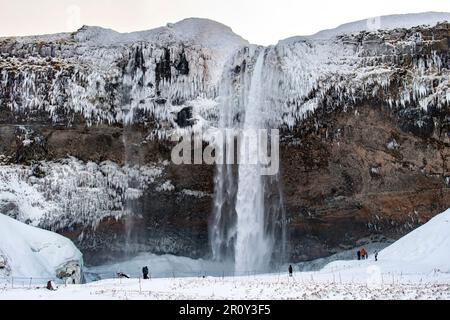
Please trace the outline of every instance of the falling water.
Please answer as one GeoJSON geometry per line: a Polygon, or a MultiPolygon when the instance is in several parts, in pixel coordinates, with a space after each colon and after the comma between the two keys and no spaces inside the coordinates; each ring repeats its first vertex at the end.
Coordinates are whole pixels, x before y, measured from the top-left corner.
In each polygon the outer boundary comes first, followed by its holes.
{"type": "MultiPolygon", "coordinates": [[[[254,164],[244,164],[234,165],[226,164],[217,166],[215,181],[215,203],[214,214],[210,232],[213,259],[234,263],[235,274],[244,274],[250,272],[261,272],[268,271],[273,261],[281,262],[284,257],[286,240],[284,212],[278,176],[271,177],[261,176],[260,172],[261,168],[258,162],[254,164]]],[[[257,152],[255,140],[256,136],[248,133],[255,133],[256,129],[266,128],[268,123],[267,115],[265,79],[265,49],[255,50],[247,49],[244,54],[250,65],[247,70],[242,70],[239,74],[225,75],[221,91],[221,109],[219,125],[222,129],[231,128],[237,133],[239,128],[250,141],[246,146],[242,143],[234,150],[240,159],[254,156],[257,152]]],[[[224,153],[229,144],[225,144],[220,151],[224,153]]]]}
{"type": "MultiPolygon", "coordinates": [[[[250,271],[266,271],[270,263],[272,248],[272,244],[270,240],[266,238],[265,231],[264,193],[262,176],[261,175],[261,166],[258,159],[254,159],[256,164],[240,164],[239,168],[238,189],[236,201],[237,229],[235,251],[235,269],[236,273],[244,273],[250,271]]],[[[243,140],[240,146],[239,153],[240,159],[244,159],[246,150],[250,153],[250,157],[257,155],[257,135],[253,135],[256,131],[255,130],[264,128],[263,110],[262,73],[264,58],[264,50],[262,50],[254,67],[253,74],[248,95],[248,100],[245,112],[245,119],[243,125],[243,131],[244,135],[249,133],[249,139],[248,150],[243,140]]]]}

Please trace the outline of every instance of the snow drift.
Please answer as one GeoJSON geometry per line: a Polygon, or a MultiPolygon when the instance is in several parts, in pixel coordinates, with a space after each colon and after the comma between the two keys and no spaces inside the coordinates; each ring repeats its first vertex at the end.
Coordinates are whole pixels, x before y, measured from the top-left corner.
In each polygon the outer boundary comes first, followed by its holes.
{"type": "Polygon", "coordinates": [[[75,280],[81,283],[83,262],[81,253],[70,240],[55,233],[40,229],[27,225],[1,214],[0,215],[0,277],[13,277],[40,278],[44,281],[46,279],[64,278],[70,276],[75,270],[75,280]]]}
{"type": "Polygon", "coordinates": [[[414,265],[422,269],[430,269],[449,270],[450,268],[450,237],[450,208],[444,212],[434,217],[427,223],[413,231],[397,241],[393,244],[380,252],[379,259],[383,261],[395,262],[401,264],[414,265]]]}
{"type": "Polygon", "coordinates": [[[445,273],[450,273],[450,234],[450,208],[444,212],[436,216],[420,227],[411,232],[383,250],[378,255],[378,261],[374,262],[374,252],[369,252],[369,259],[358,261],[335,261],[325,266],[323,271],[342,271],[352,273],[356,273],[366,267],[378,266],[381,273],[408,273],[412,274],[445,273]]]}

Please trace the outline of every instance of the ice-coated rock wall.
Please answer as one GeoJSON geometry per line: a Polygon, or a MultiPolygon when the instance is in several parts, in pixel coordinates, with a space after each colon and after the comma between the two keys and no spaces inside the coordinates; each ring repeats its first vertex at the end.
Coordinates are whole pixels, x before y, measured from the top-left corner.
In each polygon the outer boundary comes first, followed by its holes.
{"type": "MultiPolygon", "coordinates": [[[[245,106],[252,72],[260,52],[264,50],[261,83],[264,100],[260,108],[268,122],[267,126],[281,128],[282,166],[280,176],[286,197],[288,222],[294,230],[293,247],[297,257],[314,257],[333,250],[347,225],[344,221],[328,245],[322,233],[315,233],[313,218],[334,222],[334,213],[359,214],[360,228],[350,234],[365,235],[367,230],[378,230],[392,223],[383,221],[382,206],[370,207],[375,201],[365,199],[374,184],[379,192],[404,192],[414,182],[429,191],[448,177],[444,142],[448,142],[450,89],[449,23],[440,16],[423,26],[389,24],[389,30],[366,30],[354,26],[341,32],[329,32],[324,36],[289,38],[266,48],[248,43],[223,25],[204,19],[189,19],[154,30],[124,34],[96,27],[84,27],[71,34],[0,39],[0,209],[22,221],[50,228],[61,229],[73,228],[71,236],[81,238],[85,235],[83,226],[98,227],[91,239],[92,247],[103,249],[111,244],[122,230],[119,222],[131,211],[143,212],[136,226],[141,226],[140,239],[148,240],[146,249],[161,253],[188,254],[198,257],[208,254],[207,225],[213,208],[212,199],[226,199],[217,193],[231,191],[228,184],[214,190],[214,170],[201,166],[178,167],[163,160],[170,160],[170,143],[168,137],[174,132],[218,128],[225,123],[236,128],[245,123],[245,106]],[[379,136],[371,140],[350,136],[355,129],[363,137],[365,128],[379,130],[379,136]],[[427,145],[420,160],[408,159],[414,153],[412,143],[427,145]],[[341,155],[339,146],[356,141],[362,145],[341,155]],[[393,167],[402,178],[395,182],[387,169],[393,167]],[[367,124],[359,118],[360,114],[371,119],[367,124]],[[132,206],[135,200],[140,200],[138,208],[132,206]],[[381,108],[374,113],[366,108],[381,108]],[[102,224],[107,218],[117,221],[102,224]],[[317,184],[310,183],[310,174],[317,184]],[[437,138],[430,144],[428,138],[437,138]]],[[[415,213],[415,209],[402,209],[401,217],[415,213]]],[[[406,222],[399,218],[398,226],[406,222]]],[[[444,195],[439,203],[445,205],[444,195]]]]}
{"type": "MultiPolygon", "coordinates": [[[[178,114],[183,108],[194,109],[193,124],[206,121],[215,126],[219,110],[214,104],[222,82],[233,81],[240,86],[236,77],[252,65],[252,47],[225,27],[208,20],[188,20],[151,31],[123,34],[95,27],[84,27],[75,33],[40,37],[6,38],[0,40],[0,102],[3,108],[11,109],[12,117],[26,116],[29,120],[45,111],[55,124],[70,125],[78,114],[89,124],[102,123],[154,123],[157,129],[154,133],[157,138],[166,137],[167,129],[187,126],[176,119],[178,114]]],[[[270,97],[272,118],[275,126],[286,125],[290,127],[319,106],[350,106],[365,99],[376,98],[395,107],[418,106],[424,110],[441,107],[449,102],[448,54],[442,54],[443,39],[439,33],[445,33],[449,25],[442,24],[430,31],[427,27],[356,33],[336,36],[329,39],[301,38],[286,39],[268,49],[264,67],[267,80],[264,88],[270,97]],[[403,89],[392,92],[391,86],[403,89]]]]}
{"type": "Polygon", "coordinates": [[[172,111],[177,111],[179,106],[201,97],[214,97],[225,61],[240,46],[247,44],[243,39],[232,33],[230,29],[213,21],[198,19],[188,19],[175,24],[149,31],[124,34],[96,27],[84,27],[72,34],[62,34],[50,36],[0,39],[0,104],[5,108],[11,109],[14,117],[24,116],[30,119],[40,112],[45,112],[54,124],[71,125],[76,115],[81,115],[88,124],[105,123],[125,123],[157,121],[157,125],[164,128],[166,122],[173,122],[172,111]]]}
{"type": "Polygon", "coordinates": [[[92,162],[85,163],[72,157],[57,161],[45,161],[37,162],[30,166],[14,165],[0,166],[0,211],[19,220],[33,225],[56,230],[75,225],[94,226],[105,217],[113,217],[117,219],[128,213],[126,205],[127,201],[134,200],[140,198],[145,190],[163,188],[168,182],[157,183],[157,178],[161,178],[164,171],[164,164],[143,166],[139,167],[126,165],[121,167],[111,161],[106,161],[99,164],[92,162]]]}

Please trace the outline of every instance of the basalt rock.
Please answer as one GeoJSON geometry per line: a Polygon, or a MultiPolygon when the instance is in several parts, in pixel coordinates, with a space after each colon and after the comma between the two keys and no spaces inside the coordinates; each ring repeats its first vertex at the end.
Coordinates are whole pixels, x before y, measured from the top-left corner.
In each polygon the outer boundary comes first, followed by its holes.
{"type": "Polygon", "coordinates": [[[192,126],[193,123],[192,118],[192,108],[186,107],[188,108],[184,108],[179,112],[178,112],[176,121],[178,125],[182,128],[189,127],[187,126],[192,126]]]}
{"type": "Polygon", "coordinates": [[[354,247],[361,238],[365,241],[385,239],[396,239],[422,224],[436,214],[445,210],[450,202],[450,191],[445,179],[448,174],[450,151],[448,137],[440,139],[435,130],[427,135],[417,132],[406,131],[394,112],[388,108],[359,105],[357,114],[353,111],[331,113],[324,118],[320,115],[322,121],[326,122],[326,126],[313,131],[307,124],[297,128],[298,132],[282,143],[281,154],[284,192],[289,223],[291,252],[295,260],[304,260],[324,256],[334,252],[354,247]],[[393,136],[398,143],[395,152],[387,147],[393,136]]]}

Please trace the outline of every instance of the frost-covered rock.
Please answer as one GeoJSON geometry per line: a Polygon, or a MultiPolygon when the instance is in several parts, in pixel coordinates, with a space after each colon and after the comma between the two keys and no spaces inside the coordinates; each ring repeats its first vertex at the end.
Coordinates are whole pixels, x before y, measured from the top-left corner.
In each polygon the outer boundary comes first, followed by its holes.
{"type": "Polygon", "coordinates": [[[21,221],[37,226],[55,229],[65,228],[77,224],[94,226],[103,219],[107,217],[119,218],[127,213],[126,205],[127,201],[137,199],[143,195],[143,191],[154,186],[158,190],[172,190],[173,186],[167,181],[159,187],[156,180],[163,172],[164,165],[131,166],[127,165],[122,167],[110,161],[106,161],[99,164],[92,162],[85,163],[72,157],[58,161],[50,162],[44,161],[35,163],[31,166],[12,165],[0,166],[0,208],[4,213],[21,221]]]}
{"type": "Polygon", "coordinates": [[[68,274],[72,275],[76,283],[80,283],[82,279],[83,258],[81,253],[70,240],[55,233],[29,226],[0,213],[0,276],[7,276],[40,279],[38,280],[46,281],[50,279],[65,278],[68,274]]]}
{"type": "Polygon", "coordinates": [[[6,269],[7,266],[6,257],[2,256],[0,256],[0,269],[6,269]]]}
{"type": "MultiPolygon", "coordinates": [[[[369,99],[377,99],[385,105],[401,108],[410,107],[425,110],[441,108],[449,103],[448,45],[447,41],[449,14],[429,14],[385,17],[377,28],[366,28],[357,22],[330,32],[326,37],[296,37],[280,41],[277,45],[265,48],[254,46],[233,33],[230,28],[209,20],[201,19],[188,19],[153,30],[123,34],[97,27],[84,27],[74,33],[38,37],[0,38],[0,106],[9,109],[16,118],[40,119],[49,117],[53,123],[67,126],[76,122],[77,115],[82,117],[87,124],[105,123],[120,124],[156,122],[152,137],[165,138],[175,129],[196,124],[201,127],[215,126],[221,109],[227,107],[220,99],[230,99],[234,102],[237,116],[242,112],[239,94],[245,94],[252,67],[260,50],[265,50],[264,68],[264,86],[266,110],[276,127],[285,125],[290,128],[320,107],[335,108],[346,108],[369,99]],[[183,110],[192,110],[192,118],[190,122],[183,121],[183,110]],[[214,108],[206,112],[205,101],[214,108]]],[[[24,140],[26,145],[32,141],[24,140]]]]}
{"type": "Polygon", "coordinates": [[[187,19],[174,24],[148,31],[121,34],[114,31],[96,27],[85,26],[73,34],[62,34],[39,37],[7,38],[0,39],[0,103],[9,108],[16,114],[39,117],[45,112],[53,123],[68,125],[72,123],[76,114],[81,115],[88,124],[103,123],[125,123],[144,122],[154,117],[161,122],[173,120],[171,114],[171,108],[202,96],[214,97],[225,62],[240,47],[249,43],[233,33],[231,29],[219,23],[204,19],[187,19]]]}
{"type": "Polygon", "coordinates": [[[392,139],[392,140],[388,142],[387,147],[390,150],[397,150],[400,146],[396,140],[394,139],[392,139]]]}
{"type": "MultiPolygon", "coordinates": [[[[417,115],[415,119],[428,112],[445,109],[448,104],[447,96],[450,89],[450,75],[448,67],[448,21],[431,28],[427,26],[406,29],[363,31],[358,33],[335,36],[325,40],[313,38],[294,38],[281,41],[275,46],[266,48],[252,46],[241,49],[230,61],[231,67],[225,70],[224,83],[230,87],[223,89],[224,96],[236,106],[236,114],[242,113],[241,96],[248,92],[249,79],[248,74],[252,72],[253,66],[260,51],[264,49],[265,55],[263,74],[263,110],[274,127],[286,126],[291,129],[318,109],[330,111],[339,108],[345,110],[367,101],[372,101],[392,108],[405,109],[412,109],[417,115]]],[[[423,127],[420,123],[415,127],[423,127]]]]}

